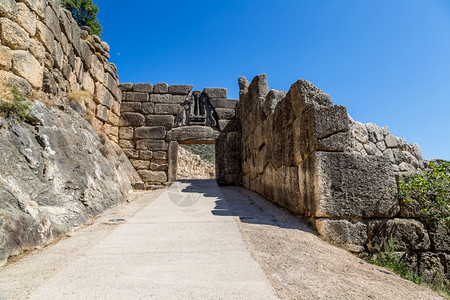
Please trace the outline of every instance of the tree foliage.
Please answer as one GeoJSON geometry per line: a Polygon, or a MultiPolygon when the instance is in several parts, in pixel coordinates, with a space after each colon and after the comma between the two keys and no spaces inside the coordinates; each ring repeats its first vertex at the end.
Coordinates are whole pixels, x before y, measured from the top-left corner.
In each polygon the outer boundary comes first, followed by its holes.
{"type": "Polygon", "coordinates": [[[73,17],[77,22],[79,26],[88,26],[93,34],[100,36],[101,35],[102,27],[99,22],[97,18],[98,8],[91,0],[62,0],[61,2],[63,6],[71,12],[73,17]]]}
{"type": "Polygon", "coordinates": [[[415,174],[407,177],[403,180],[399,181],[398,188],[399,196],[405,203],[416,201],[419,203],[420,209],[428,222],[434,223],[438,221],[442,221],[448,226],[450,226],[450,161],[443,161],[440,163],[436,163],[430,162],[427,170],[421,173],[415,174]]]}

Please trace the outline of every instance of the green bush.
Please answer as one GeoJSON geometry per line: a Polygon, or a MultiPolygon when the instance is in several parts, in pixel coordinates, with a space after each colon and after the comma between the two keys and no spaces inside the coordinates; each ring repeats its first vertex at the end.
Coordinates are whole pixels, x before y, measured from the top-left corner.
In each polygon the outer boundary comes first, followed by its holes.
{"type": "Polygon", "coordinates": [[[405,261],[396,254],[394,250],[394,240],[392,235],[389,240],[386,248],[381,252],[376,255],[372,254],[370,258],[369,257],[369,262],[376,265],[384,267],[394,272],[399,275],[403,278],[411,281],[417,284],[423,283],[423,279],[417,275],[412,272],[408,267],[405,261]]]}
{"type": "Polygon", "coordinates": [[[91,0],[61,0],[62,5],[71,12],[73,17],[77,22],[79,26],[88,26],[91,30],[93,34],[100,36],[101,35],[102,27],[99,22],[97,18],[98,8],[91,0]]]}
{"type": "Polygon", "coordinates": [[[369,257],[368,262],[379,266],[384,267],[394,272],[399,275],[403,278],[410,281],[414,282],[414,283],[428,286],[449,300],[450,292],[450,282],[445,277],[440,277],[438,276],[432,279],[427,278],[423,278],[413,272],[408,266],[404,258],[400,257],[398,253],[395,253],[394,240],[391,234],[387,245],[384,250],[378,253],[371,253],[369,257]]]}
{"type": "Polygon", "coordinates": [[[430,162],[427,169],[420,173],[408,176],[405,179],[398,182],[398,193],[399,197],[403,202],[408,203],[415,201],[419,203],[420,210],[424,215],[426,221],[433,224],[440,221],[450,227],[450,161],[443,161],[439,163],[430,162]]]}
{"type": "Polygon", "coordinates": [[[6,114],[6,115],[10,115],[19,120],[24,121],[27,119],[31,110],[31,104],[19,90],[14,86],[8,85],[11,91],[12,97],[12,102],[0,99],[0,111],[6,114]]]}

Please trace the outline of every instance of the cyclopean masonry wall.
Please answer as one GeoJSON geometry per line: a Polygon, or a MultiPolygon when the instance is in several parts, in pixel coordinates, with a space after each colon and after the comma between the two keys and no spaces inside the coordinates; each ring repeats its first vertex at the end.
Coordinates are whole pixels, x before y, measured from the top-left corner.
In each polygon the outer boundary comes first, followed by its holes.
{"type": "Polygon", "coordinates": [[[192,85],[168,85],[164,82],[153,85],[149,83],[126,83],[120,85],[123,95],[121,110],[119,137],[119,144],[127,155],[141,177],[145,184],[141,188],[153,188],[170,184],[176,179],[176,172],[178,143],[215,143],[216,153],[216,178],[219,183],[226,184],[240,183],[240,123],[235,117],[236,100],[226,98],[226,89],[220,88],[206,88],[202,91],[191,91],[192,85]]]}
{"type": "Polygon", "coordinates": [[[322,236],[334,244],[356,253],[363,255],[369,251],[383,250],[392,235],[395,243],[395,251],[404,256],[410,268],[425,277],[431,278],[437,273],[450,275],[450,235],[448,229],[441,225],[430,227],[420,220],[420,214],[414,206],[400,203],[396,196],[396,178],[424,167],[419,146],[415,144],[408,145],[405,140],[391,135],[387,127],[381,128],[372,123],[364,124],[353,121],[348,115],[345,106],[333,105],[329,96],[305,80],[299,80],[293,84],[288,92],[269,90],[265,74],[254,78],[251,84],[244,78],[239,78],[240,100],[237,109],[242,126],[242,181],[243,185],[291,211],[305,216],[310,219],[322,236]]]}
{"type": "Polygon", "coordinates": [[[109,56],[109,46],[98,37],[90,34],[88,27],[80,28],[68,10],[62,8],[59,0],[38,0],[34,1],[26,0],[0,0],[0,87],[4,90],[6,84],[11,84],[20,89],[22,93],[30,99],[38,99],[50,106],[62,105],[60,100],[72,93],[86,90],[91,96],[80,97],[77,104],[72,101],[72,105],[79,110],[83,111],[90,120],[95,129],[104,133],[114,142],[118,143],[118,130],[121,96],[118,86],[118,79],[116,65],[108,62],[109,56]]]}

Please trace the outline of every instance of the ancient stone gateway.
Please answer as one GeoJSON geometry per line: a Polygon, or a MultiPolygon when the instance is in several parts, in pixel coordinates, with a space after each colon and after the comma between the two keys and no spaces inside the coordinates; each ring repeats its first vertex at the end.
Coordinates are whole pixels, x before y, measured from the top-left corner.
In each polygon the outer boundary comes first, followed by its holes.
{"type": "Polygon", "coordinates": [[[122,148],[141,177],[144,184],[141,188],[153,188],[158,185],[167,185],[176,180],[177,152],[179,143],[215,143],[216,163],[216,178],[219,184],[236,184],[241,182],[241,148],[240,123],[236,118],[236,106],[238,101],[233,99],[227,99],[227,92],[225,88],[206,88],[202,91],[192,91],[192,85],[169,85],[162,83],[153,85],[148,83],[141,84],[120,84],[123,100],[121,107],[121,115],[119,135],[119,144],[122,148]]]}

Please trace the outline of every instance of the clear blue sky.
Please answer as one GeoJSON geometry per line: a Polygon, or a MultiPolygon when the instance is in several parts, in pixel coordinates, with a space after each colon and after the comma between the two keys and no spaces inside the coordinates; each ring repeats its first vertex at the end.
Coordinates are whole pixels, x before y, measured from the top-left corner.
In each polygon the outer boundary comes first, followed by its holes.
{"type": "Polygon", "coordinates": [[[100,7],[99,18],[104,28],[102,37],[111,47],[111,61],[117,64],[121,82],[166,82],[170,84],[193,84],[196,89],[207,87],[226,87],[230,98],[238,98],[238,76],[244,76],[251,80],[256,74],[267,73],[270,88],[287,90],[299,77],[308,80],[330,95],[334,103],[347,106],[348,111],[355,120],[389,127],[393,134],[420,144],[424,158],[442,158],[450,160],[450,0],[315,0],[269,1],[265,0],[179,1],[139,1],[93,0],[100,7]]]}

